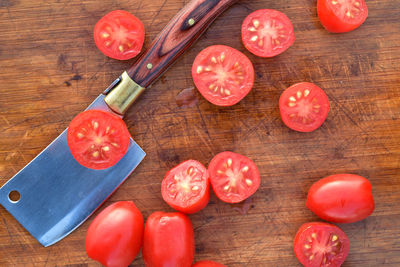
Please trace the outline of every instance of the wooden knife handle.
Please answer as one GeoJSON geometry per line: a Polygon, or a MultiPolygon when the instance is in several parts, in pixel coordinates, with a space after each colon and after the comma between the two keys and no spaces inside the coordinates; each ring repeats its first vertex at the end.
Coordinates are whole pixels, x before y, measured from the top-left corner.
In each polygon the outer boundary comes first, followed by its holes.
{"type": "Polygon", "coordinates": [[[175,16],[156,38],[153,42],[150,49],[140,57],[136,63],[126,72],[136,83],[145,88],[152,84],[166,70],[207,28],[220,14],[237,0],[192,0],[175,16]]]}

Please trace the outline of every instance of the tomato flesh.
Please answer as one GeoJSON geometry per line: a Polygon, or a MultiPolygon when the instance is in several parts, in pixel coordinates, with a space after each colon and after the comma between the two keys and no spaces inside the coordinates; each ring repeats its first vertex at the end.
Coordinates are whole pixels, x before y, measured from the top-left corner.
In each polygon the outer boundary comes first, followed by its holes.
{"type": "Polygon", "coordinates": [[[225,265],[221,264],[217,262],[206,260],[202,260],[204,261],[199,261],[192,265],[192,267],[228,267],[225,265]]]}
{"type": "Polygon", "coordinates": [[[144,42],[145,31],[142,23],[138,18],[126,11],[120,10],[115,10],[107,14],[98,21],[94,29],[94,37],[96,45],[102,53],[109,57],[120,60],[125,60],[133,58],[140,53],[144,42]]]}
{"type": "Polygon", "coordinates": [[[306,206],[318,216],[323,219],[331,222],[342,223],[353,223],[367,218],[374,211],[374,201],[371,189],[371,184],[366,178],[352,174],[337,174],[321,179],[313,184],[309,190],[307,198],[306,206]]]}
{"type": "Polygon", "coordinates": [[[144,228],[144,223],[142,215],[132,201],[120,201],[109,206],[99,213],[90,225],[87,232],[86,237],[85,244],[87,255],[91,258],[99,262],[103,265],[109,267],[116,267],[127,266],[132,262],[139,252],[141,248],[144,228]]]}
{"type": "Polygon", "coordinates": [[[261,57],[272,57],[282,53],[292,45],[295,39],[292,23],[286,15],[276,10],[268,9],[262,9],[254,12],[247,16],[243,22],[241,30],[243,45],[252,53],[261,57]]]}
{"type": "Polygon", "coordinates": [[[252,63],[244,54],[233,48],[222,45],[214,45],[202,50],[197,56],[192,67],[192,76],[195,84],[200,93],[210,102],[219,106],[231,106],[237,103],[245,97],[252,89],[254,81],[254,71],[252,63]]]}
{"type": "Polygon", "coordinates": [[[193,261],[195,248],[193,227],[189,218],[185,215],[181,213],[175,213],[153,212],[148,218],[145,227],[142,254],[146,267],[163,267],[169,266],[190,267],[193,261]]]}
{"type": "Polygon", "coordinates": [[[335,33],[339,33],[348,32],[357,28],[365,21],[368,15],[368,9],[364,0],[318,0],[317,4],[317,8],[318,16],[323,26],[329,31],[335,33]]]}
{"type": "Polygon", "coordinates": [[[228,151],[226,151],[216,155],[211,161],[209,165],[210,182],[215,193],[218,198],[225,202],[232,203],[237,203],[246,199],[255,193],[259,187],[260,183],[260,175],[257,167],[252,160],[242,155],[228,151]]]}
{"type": "Polygon", "coordinates": [[[302,132],[310,132],[315,130],[320,127],[327,117],[329,110],[329,102],[328,98],[322,89],[311,83],[303,82],[291,86],[284,91],[281,96],[279,102],[280,113],[283,121],[288,127],[294,130],[302,132]]]}
{"type": "Polygon", "coordinates": [[[88,168],[95,169],[105,169],[114,165],[126,154],[130,141],[130,134],[123,120],[117,116],[100,110],[87,110],[77,115],[71,122],[68,128],[67,135],[67,143],[74,158],[82,165],[88,168]]]}
{"type": "Polygon", "coordinates": [[[189,214],[197,212],[205,207],[208,203],[210,195],[209,175],[207,170],[200,162],[193,160],[188,160],[183,162],[169,171],[167,173],[161,185],[162,198],[172,207],[177,210],[189,214]]]}
{"type": "Polygon", "coordinates": [[[295,237],[294,244],[294,252],[299,261],[306,267],[339,267],[345,260],[349,252],[350,243],[348,238],[344,232],[341,229],[334,225],[318,222],[304,223],[299,229],[295,237]]]}

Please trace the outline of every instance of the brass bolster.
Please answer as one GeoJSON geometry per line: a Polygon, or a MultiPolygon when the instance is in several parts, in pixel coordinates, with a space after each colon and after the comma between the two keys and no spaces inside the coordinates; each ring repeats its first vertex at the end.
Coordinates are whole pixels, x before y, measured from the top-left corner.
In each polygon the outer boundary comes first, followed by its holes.
{"type": "Polygon", "coordinates": [[[105,101],[111,109],[119,114],[124,114],[133,103],[145,89],[132,80],[129,76],[126,71],[122,73],[120,82],[109,92],[105,98],[105,101]]]}

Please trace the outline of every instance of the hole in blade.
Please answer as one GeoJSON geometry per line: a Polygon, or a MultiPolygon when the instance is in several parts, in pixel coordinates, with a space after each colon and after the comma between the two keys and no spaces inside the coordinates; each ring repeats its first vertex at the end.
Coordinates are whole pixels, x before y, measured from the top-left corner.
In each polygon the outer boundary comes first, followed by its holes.
{"type": "Polygon", "coordinates": [[[16,203],[20,200],[21,196],[19,192],[15,190],[14,190],[10,192],[8,196],[9,197],[9,201],[13,203],[16,203]]]}

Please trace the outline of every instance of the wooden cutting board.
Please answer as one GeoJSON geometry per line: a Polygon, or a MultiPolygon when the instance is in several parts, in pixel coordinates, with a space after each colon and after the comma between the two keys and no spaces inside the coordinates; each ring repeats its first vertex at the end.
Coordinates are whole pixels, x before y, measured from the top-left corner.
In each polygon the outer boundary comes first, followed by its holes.
{"type": "MultiPolygon", "coordinates": [[[[195,159],[207,165],[214,155],[222,151],[231,150],[252,158],[259,167],[262,179],[260,189],[247,204],[230,205],[220,202],[213,193],[209,205],[199,213],[190,216],[194,226],[196,243],[195,260],[210,259],[232,266],[300,266],[293,252],[293,239],[299,225],[319,219],[305,207],[306,192],[314,181],[328,175],[338,173],[355,173],[370,179],[377,207],[371,217],[358,223],[340,225],[351,240],[350,253],[344,266],[400,266],[400,3],[392,0],[366,0],[370,15],[360,29],[344,34],[330,34],[322,28],[316,16],[316,0],[242,0],[222,15],[199,40],[128,112],[125,119],[131,133],[148,154],[143,163],[103,206],[122,200],[133,200],[146,218],[154,211],[173,211],[161,198],[160,183],[167,170],[186,159],[195,159]],[[233,107],[223,108],[212,105],[195,92],[196,101],[192,107],[181,106],[177,98],[181,91],[194,86],[191,76],[191,65],[197,53],[213,44],[225,44],[244,52],[254,64],[256,75],[254,88],[245,99],[233,107]],[[266,59],[255,57],[242,46],[240,35],[241,22],[250,12],[263,8],[277,9],[288,15],[295,27],[296,41],[288,51],[274,58],[266,59]],[[304,81],[314,82],[326,91],[332,109],[321,128],[311,133],[294,132],[282,124],[278,108],[278,99],[283,90],[295,83],[304,81]]],[[[44,148],[68,125],[70,120],[84,108],[135,60],[123,62],[105,57],[95,46],[92,35],[94,24],[110,10],[123,9],[134,14],[143,21],[146,31],[145,47],[188,0],[82,0],[0,0],[0,181],[2,185],[44,148]]],[[[87,229],[94,216],[62,241],[48,248],[43,247],[1,206],[0,211],[0,266],[99,266],[86,256],[84,241],[87,229]]],[[[140,254],[131,266],[144,266],[140,254]]]]}

